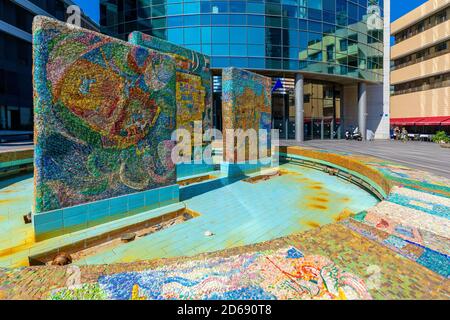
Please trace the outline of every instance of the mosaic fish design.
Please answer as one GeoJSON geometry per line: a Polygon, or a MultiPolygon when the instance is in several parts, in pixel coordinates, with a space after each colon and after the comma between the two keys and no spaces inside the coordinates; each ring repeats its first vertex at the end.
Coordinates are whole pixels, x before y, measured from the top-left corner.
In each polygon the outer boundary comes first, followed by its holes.
{"type": "Polygon", "coordinates": [[[36,17],[33,26],[35,124],[35,209],[37,213],[147,190],[172,184],[176,182],[175,168],[170,156],[174,143],[171,139],[171,134],[176,124],[175,84],[176,80],[175,63],[171,57],[143,47],[137,46],[87,30],[79,28],[44,17],[36,17]]]}

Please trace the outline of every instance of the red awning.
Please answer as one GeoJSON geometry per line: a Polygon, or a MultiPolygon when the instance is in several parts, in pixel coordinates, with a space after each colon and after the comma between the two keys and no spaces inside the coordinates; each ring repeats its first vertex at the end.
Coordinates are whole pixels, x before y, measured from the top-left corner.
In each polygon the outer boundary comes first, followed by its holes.
{"type": "Polygon", "coordinates": [[[450,117],[448,116],[441,116],[439,117],[427,117],[415,125],[430,126],[449,125],[450,125],[450,117]],[[447,123],[447,124],[444,123],[448,122],[447,123]]]}
{"type": "Polygon", "coordinates": [[[441,121],[441,126],[450,126],[450,118],[447,119],[442,122],[441,121]]]}
{"type": "Polygon", "coordinates": [[[390,121],[391,125],[406,126],[415,126],[413,125],[420,126],[450,126],[450,116],[442,116],[438,117],[426,117],[396,118],[392,118],[390,121]]]}
{"type": "Polygon", "coordinates": [[[410,118],[391,118],[390,123],[392,124],[390,125],[408,126],[412,126],[421,121],[425,119],[426,118],[420,117],[421,118],[416,117],[412,117],[410,118]]]}

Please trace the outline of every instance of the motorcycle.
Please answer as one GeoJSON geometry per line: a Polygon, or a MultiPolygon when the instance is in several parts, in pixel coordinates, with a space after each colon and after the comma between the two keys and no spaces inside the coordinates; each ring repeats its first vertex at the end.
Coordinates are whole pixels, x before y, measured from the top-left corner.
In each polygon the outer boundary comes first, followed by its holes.
{"type": "Polygon", "coordinates": [[[357,128],[352,131],[350,130],[348,130],[345,132],[345,136],[346,140],[353,140],[362,141],[362,137],[361,133],[360,133],[358,128],[357,128]]]}

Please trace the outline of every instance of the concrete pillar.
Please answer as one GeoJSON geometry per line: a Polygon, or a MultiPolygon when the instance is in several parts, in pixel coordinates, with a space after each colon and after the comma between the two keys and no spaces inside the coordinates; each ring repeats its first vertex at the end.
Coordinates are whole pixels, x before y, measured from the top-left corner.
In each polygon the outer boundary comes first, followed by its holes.
{"type": "Polygon", "coordinates": [[[322,117],[321,124],[321,130],[320,128],[321,132],[321,140],[324,140],[324,120],[322,117]]]}
{"type": "Polygon", "coordinates": [[[296,109],[295,116],[295,136],[297,142],[304,142],[304,78],[302,74],[296,74],[295,83],[295,111],[296,109]]]}
{"type": "Polygon", "coordinates": [[[390,50],[391,20],[390,6],[391,8],[390,0],[384,0],[384,48],[383,71],[383,112],[384,112],[380,127],[376,134],[376,138],[385,139],[390,139],[390,73],[390,50]]]}
{"type": "Polygon", "coordinates": [[[358,126],[362,136],[363,140],[366,140],[367,126],[367,92],[366,88],[367,86],[366,84],[361,82],[362,83],[358,83],[358,126]]]}
{"type": "Polygon", "coordinates": [[[334,120],[335,119],[333,119],[330,124],[330,139],[333,140],[334,138],[334,134],[333,136],[334,130],[334,125],[335,127],[334,120]]]}
{"type": "Polygon", "coordinates": [[[346,108],[344,101],[344,86],[341,86],[340,89],[340,120],[338,134],[338,139],[341,139],[343,134],[344,133],[346,129],[345,118],[345,106],[346,108]]]}

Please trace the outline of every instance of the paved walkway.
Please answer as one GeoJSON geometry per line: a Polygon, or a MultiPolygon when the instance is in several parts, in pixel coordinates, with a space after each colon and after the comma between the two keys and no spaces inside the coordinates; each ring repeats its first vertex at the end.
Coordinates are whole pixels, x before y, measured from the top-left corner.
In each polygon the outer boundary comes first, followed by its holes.
{"type": "Polygon", "coordinates": [[[433,173],[450,179],[450,149],[442,148],[436,144],[428,142],[416,142],[412,141],[404,143],[398,141],[380,140],[363,142],[340,140],[316,140],[314,141],[307,141],[302,144],[292,141],[281,141],[281,145],[295,146],[296,145],[310,147],[332,151],[361,154],[368,155],[406,165],[406,166],[433,173]]]}

